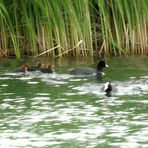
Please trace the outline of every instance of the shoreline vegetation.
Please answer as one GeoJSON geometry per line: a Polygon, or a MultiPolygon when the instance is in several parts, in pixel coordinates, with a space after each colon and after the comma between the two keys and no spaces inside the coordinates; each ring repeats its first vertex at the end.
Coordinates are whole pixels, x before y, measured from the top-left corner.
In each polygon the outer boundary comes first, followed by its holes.
{"type": "Polygon", "coordinates": [[[95,55],[115,56],[141,54],[148,55],[148,0],[109,0],[67,0],[63,1],[59,0],[32,0],[34,1],[26,0],[15,0],[11,1],[5,0],[1,0],[0,3],[0,58],[8,58],[13,56],[19,59],[23,56],[31,56],[35,58],[41,56],[48,56],[53,58],[62,57],[92,57],[95,55]]]}

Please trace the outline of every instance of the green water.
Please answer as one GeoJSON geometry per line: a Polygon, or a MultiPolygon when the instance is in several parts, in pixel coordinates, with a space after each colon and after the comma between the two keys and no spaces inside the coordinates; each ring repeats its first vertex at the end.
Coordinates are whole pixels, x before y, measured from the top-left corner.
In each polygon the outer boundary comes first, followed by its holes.
{"type": "Polygon", "coordinates": [[[68,74],[68,69],[75,67],[86,66],[90,66],[95,67],[95,62],[93,63],[87,60],[86,61],[64,60],[51,61],[47,59],[37,59],[36,61],[28,60],[17,61],[12,59],[0,61],[0,110],[0,148],[49,148],[120,148],[148,148],[148,61],[147,57],[125,57],[123,58],[115,58],[107,59],[107,61],[109,68],[104,71],[106,73],[104,81],[110,81],[115,88],[112,97],[106,97],[102,89],[103,83],[98,83],[95,78],[95,76],[85,77],[76,77],[68,74]],[[39,72],[30,72],[26,74],[18,73],[13,72],[20,64],[26,62],[34,65],[39,60],[46,63],[51,62],[55,64],[55,74],[43,74],[39,72]]]}

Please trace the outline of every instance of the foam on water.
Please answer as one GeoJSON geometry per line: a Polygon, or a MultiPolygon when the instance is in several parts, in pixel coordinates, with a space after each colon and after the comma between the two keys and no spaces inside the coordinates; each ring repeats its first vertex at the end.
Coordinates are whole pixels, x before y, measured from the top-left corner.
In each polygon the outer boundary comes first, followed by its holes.
{"type": "MultiPolygon", "coordinates": [[[[148,92],[148,79],[147,77],[143,77],[139,79],[134,79],[121,82],[117,81],[112,81],[111,83],[113,87],[113,95],[115,96],[132,95],[140,95],[147,94],[148,92]]],[[[105,84],[106,83],[85,83],[82,85],[77,87],[73,87],[74,90],[78,90],[79,92],[79,93],[83,94],[81,93],[88,94],[86,93],[94,94],[98,96],[104,96],[105,94],[104,90],[103,92],[103,88],[105,84]]]]}
{"type": "Polygon", "coordinates": [[[40,77],[42,82],[44,82],[48,84],[49,85],[54,85],[58,86],[64,84],[68,84],[68,82],[69,78],[73,77],[68,74],[59,74],[53,73],[55,74],[42,74],[40,77]]]}
{"type": "MultiPolygon", "coordinates": [[[[66,74],[59,74],[55,73],[51,74],[44,74],[40,72],[29,72],[25,74],[19,73],[7,73],[9,72],[5,73],[3,77],[0,78],[1,80],[14,79],[25,81],[29,84],[35,85],[39,83],[40,82],[36,81],[32,80],[35,78],[41,79],[39,80],[49,85],[52,85],[56,87],[74,82],[74,84],[76,84],[80,82],[83,82],[83,84],[79,86],[69,86],[69,89],[78,90],[76,93],[70,92],[63,92],[63,94],[65,94],[69,96],[72,95],[76,94],[80,95],[87,94],[93,94],[101,97],[105,95],[105,93],[103,89],[104,85],[104,83],[94,83],[92,82],[88,83],[85,81],[89,80],[85,77],[86,78],[80,77],[76,77],[72,75],[66,74]]],[[[112,81],[111,83],[113,87],[113,91],[112,92],[113,96],[133,95],[142,95],[147,94],[148,90],[148,76],[143,76],[138,79],[135,77],[133,77],[129,78],[129,80],[121,82],[119,81],[112,81]]],[[[2,84],[1,87],[8,85],[6,84],[2,84]]]]}

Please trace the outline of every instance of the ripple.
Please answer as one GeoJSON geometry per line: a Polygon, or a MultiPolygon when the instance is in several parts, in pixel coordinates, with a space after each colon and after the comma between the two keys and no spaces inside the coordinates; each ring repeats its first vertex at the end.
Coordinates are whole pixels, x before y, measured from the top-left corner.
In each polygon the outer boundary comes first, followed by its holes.
{"type": "Polygon", "coordinates": [[[40,82],[33,81],[31,82],[26,82],[29,84],[38,84],[40,82]]]}
{"type": "Polygon", "coordinates": [[[0,80],[8,80],[13,79],[15,78],[9,77],[0,77],[0,80]]]}
{"type": "MultiPolygon", "coordinates": [[[[113,95],[115,96],[132,95],[142,95],[147,94],[148,90],[148,80],[146,79],[139,79],[137,80],[133,79],[135,80],[130,80],[121,82],[117,81],[112,81],[113,91],[113,95]]],[[[77,87],[73,87],[74,90],[79,90],[79,93],[84,94],[82,93],[87,94],[93,94],[99,96],[100,96],[100,97],[105,95],[105,93],[102,88],[103,88],[104,84],[102,83],[86,83],[82,85],[77,87]]]]}
{"type": "Polygon", "coordinates": [[[86,81],[89,79],[80,79],[76,78],[78,79],[74,78],[76,79],[70,79],[69,81],[73,82],[86,81]]]}
{"type": "Polygon", "coordinates": [[[22,73],[18,73],[12,72],[14,73],[7,72],[5,73],[4,74],[4,75],[13,76],[18,76],[22,73]]]}
{"type": "Polygon", "coordinates": [[[6,96],[10,96],[14,94],[15,93],[1,93],[1,95],[6,96]]]}
{"type": "Polygon", "coordinates": [[[47,93],[36,93],[36,95],[43,96],[49,96],[51,94],[47,93]]]}
{"type": "Polygon", "coordinates": [[[49,85],[55,85],[56,86],[64,84],[68,84],[68,81],[65,80],[68,80],[71,76],[64,74],[44,74],[40,76],[41,80],[42,81],[48,84],[49,85]]]}
{"type": "Polygon", "coordinates": [[[1,87],[7,87],[9,85],[7,84],[2,84],[1,87]]]}
{"type": "MultiPolygon", "coordinates": [[[[85,83],[89,79],[76,77],[70,75],[60,74],[27,73],[27,75],[17,74],[19,75],[7,74],[3,79],[18,79],[14,82],[26,81],[28,83],[19,86],[25,86],[22,95],[19,89],[15,92],[12,86],[11,85],[14,81],[7,85],[7,81],[0,85],[1,93],[0,91],[2,97],[0,106],[1,110],[0,127],[1,130],[0,135],[0,147],[54,147],[70,147],[74,144],[74,147],[119,147],[123,148],[128,147],[148,147],[147,140],[148,135],[147,108],[148,100],[142,97],[136,97],[136,99],[132,97],[119,97],[122,96],[141,96],[147,94],[148,90],[148,81],[146,76],[138,78],[133,77],[126,81],[121,82],[117,81],[112,81],[112,85],[116,88],[113,92],[113,97],[108,98],[104,97],[105,93],[102,89],[104,83],[85,83]],[[50,87],[61,86],[61,90],[48,89],[48,87],[40,89],[41,88],[38,83],[52,85],[50,87]],[[51,91],[55,91],[53,97],[51,91]],[[29,91],[30,96],[25,93],[29,91]],[[94,95],[92,97],[88,94],[94,95]]],[[[18,83],[14,83],[13,87],[18,83]]]]}
{"type": "Polygon", "coordinates": [[[17,78],[15,79],[22,80],[31,80],[33,78],[31,77],[19,77],[21,78],[17,78]]]}

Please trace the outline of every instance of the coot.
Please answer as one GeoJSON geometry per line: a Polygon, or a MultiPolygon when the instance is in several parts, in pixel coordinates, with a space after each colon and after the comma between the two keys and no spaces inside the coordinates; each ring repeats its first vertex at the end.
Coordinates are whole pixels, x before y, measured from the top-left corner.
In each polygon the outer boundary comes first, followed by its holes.
{"type": "Polygon", "coordinates": [[[40,71],[43,73],[53,73],[55,71],[53,69],[54,65],[52,64],[48,64],[47,68],[40,68],[40,71]]]}
{"type": "Polygon", "coordinates": [[[112,90],[113,90],[112,86],[110,82],[106,82],[104,86],[104,91],[106,92],[106,96],[109,97],[113,96],[112,95],[112,90]]]}
{"type": "Polygon", "coordinates": [[[28,67],[30,67],[26,64],[22,64],[19,69],[15,70],[15,72],[21,72],[26,73],[28,71],[28,67]]]}
{"type": "Polygon", "coordinates": [[[35,71],[39,70],[44,67],[44,64],[40,62],[39,63],[38,62],[36,66],[32,66],[28,67],[28,69],[26,70],[31,71],[35,71]]]}
{"type": "Polygon", "coordinates": [[[104,60],[100,60],[102,61],[99,61],[96,68],[87,67],[77,68],[70,71],[70,74],[75,75],[89,75],[96,74],[97,75],[97,79],[100,80],[102,80],[104,75],[106,74],[103,73],[103,69],[106,67],[108,67],[108,65],[106,64],[104,60]]]}

